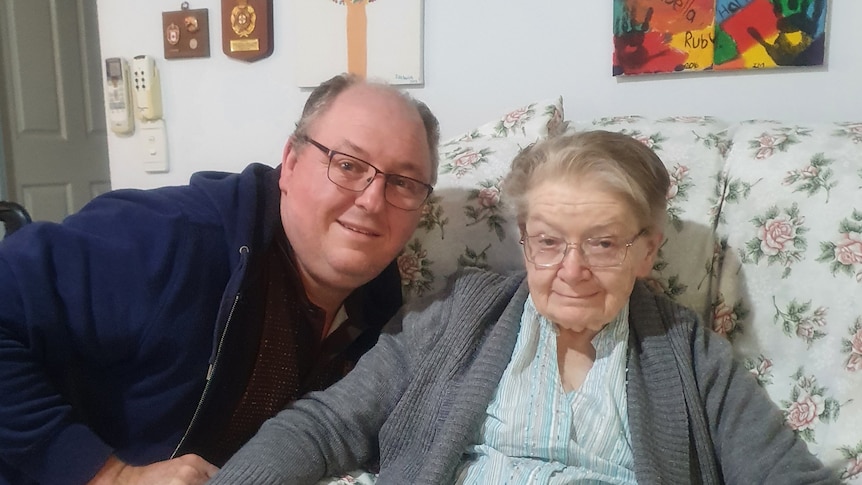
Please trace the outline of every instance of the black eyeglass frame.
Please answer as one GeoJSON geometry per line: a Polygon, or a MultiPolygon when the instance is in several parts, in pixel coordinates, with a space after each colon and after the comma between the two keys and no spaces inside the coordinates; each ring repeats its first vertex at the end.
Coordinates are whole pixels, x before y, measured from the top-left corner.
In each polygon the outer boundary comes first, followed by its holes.
{"type": "Polygon", "coordinates": [[[411,181],[427,189],[427,194],[417,203],[416,207],[402,207],[390,201],[387,196],[388,190],[384,190],[384,197],[387,203],[397,208],[408,211],[412,211],[419,210],[428,199],[435,188],[431,185],[411,177],[399,174],[384,172],[372,164],[362,159],[350,154],[331,149],[306,135],[297,136],[297,140],[309,143],[326,155],[328,159],[327,170],[327,176],[328,180],[339,187],[355,192],[363,192],[371,185],[378,175],[383,175],[386,188],[390,186],[389,180],[394,177],[411,181]],[[355,189],[350,187],[346,187],[336,182],[330,174],[331,167],[335,156],[340,155],[365,164],[372,168],[375,172],[373,176],[368,178],[364,187],[360,189],[355,189]]]}
{"type": "Polygon", "coordinates": [[[580,242],[571,243],[562,238],[553,237],[566,243],[559,261],[554,263],[546,264],[537,263],[533,261],[533,256],[529,254],[527,246],[527,239],[545,236],[544,234],[530,236],[523,234],[519,241],[523,248],[524,255],[528,262],[540,268],[552,268],[558,266],[563,263],[570,247],[576,247],[587,266],[591,268],[611,268],[621,266],[626,260],[629,248],[641,237],[648,233],[648,228],[643,228],[624,245],[623,254],[619,262],[607,265],[596,265],[589,262],[589,256],[587,256],[583,248],[583,243],[593,239],[603,239],[601,238],[588,238],[580,242]]]}

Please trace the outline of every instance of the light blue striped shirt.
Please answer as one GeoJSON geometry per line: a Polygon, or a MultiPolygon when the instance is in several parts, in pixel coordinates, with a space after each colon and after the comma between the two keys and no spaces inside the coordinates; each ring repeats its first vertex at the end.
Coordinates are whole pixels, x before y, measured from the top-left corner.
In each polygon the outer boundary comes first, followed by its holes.
{"type": "Polygon", "coordinates": [[[519,333],[513,354],[494,396],[488,407],[485,421],[474,444],[467,449],[457,472],[456,484],[555,484],[584,483],[635,484],[634,463],[627,415],[626,392],[626,358],[629,332],[628,323],[628,305],[592,339],[597,358],[579,389],[566,393],[562,386],[558,367],[555,326],[537,312],[530,297],[525,304],[519,333]]]}

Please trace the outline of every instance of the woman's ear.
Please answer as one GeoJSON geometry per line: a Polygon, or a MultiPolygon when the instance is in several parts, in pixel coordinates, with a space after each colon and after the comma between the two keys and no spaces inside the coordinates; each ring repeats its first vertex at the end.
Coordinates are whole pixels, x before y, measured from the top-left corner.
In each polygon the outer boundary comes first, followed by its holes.
{"type": "Polygon", "coordinates": [[[650,276],[652,271],[655,260],[658,252],[664,239],[663,232],[653,231],[643,235],[645,251],[637,263],[636,276],[642,278],[646,278],[650,276]]]}

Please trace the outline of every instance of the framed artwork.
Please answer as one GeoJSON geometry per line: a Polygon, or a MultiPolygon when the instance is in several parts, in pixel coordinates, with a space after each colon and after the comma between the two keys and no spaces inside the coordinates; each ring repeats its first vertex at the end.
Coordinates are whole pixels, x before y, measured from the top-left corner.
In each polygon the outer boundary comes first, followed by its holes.
{"type": "Polygon", "coordinates": [[[614,42],[613,75],[625,75],[693,71],[775,68],[786,66],[814,66],[823,64],[825,55],[827,0],[614,0],[614,42]]]}
{"type": "Polygon", "coordinates": [[[423,0],[294,0],[296,14],[292,20],[293,25],[297,80],[300,87],[313,87],[336,74],[347,72],[400,85],[422,84],[423,80],[422,63],[422,22],[423,0]]]}

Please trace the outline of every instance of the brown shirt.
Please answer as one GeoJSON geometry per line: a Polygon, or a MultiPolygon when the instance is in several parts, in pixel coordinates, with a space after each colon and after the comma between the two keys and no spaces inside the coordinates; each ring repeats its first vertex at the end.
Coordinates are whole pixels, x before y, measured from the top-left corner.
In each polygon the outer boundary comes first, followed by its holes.
{"type": "Polygon", "coordinates": [[[325,312],[308,300],[292,258],[292,250],[282,232],[267,251],[260,277],[262,291],[265,295],[262,332],[257,355],[243,394],[213,446],[209,459],[217,464],[224,461],[252,436],[265,420],[275,415],[288,404],[310,391],[324,389],[345,375],[355,363],[342,352],[361,334],[362,325],[350,316],[328,336],[324,336],[325,312]]]}

